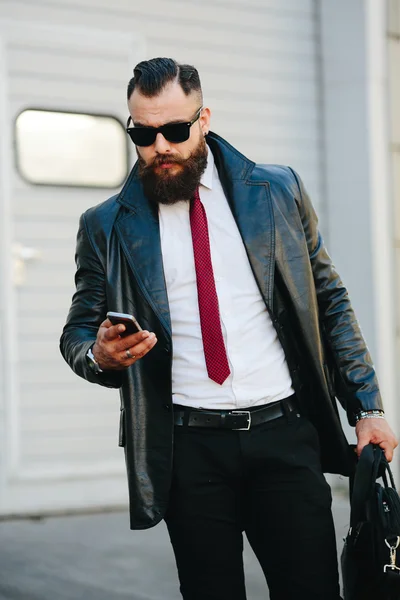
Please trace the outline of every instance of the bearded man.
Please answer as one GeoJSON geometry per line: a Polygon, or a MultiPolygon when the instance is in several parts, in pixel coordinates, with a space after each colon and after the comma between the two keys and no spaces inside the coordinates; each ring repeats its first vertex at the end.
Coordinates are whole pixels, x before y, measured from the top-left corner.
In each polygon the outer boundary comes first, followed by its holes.
{"type": "Polygon", "coordinates": [[[374,369],[345,289],[327,253],[317,227],[317,218],[299,176],[291,168],[255,164],[210,130],[210,109],[204,106],[197,69],[164,57],[138,63],[128,87],[129,120],[126,130],[136,147],[138,160],[120,193],[82,215],[78,232],[76,290],[61,341],[61,352],[75,373],[89,381],[121,390],[120,445],[125,447],[132,529],[150,528],[165,518],[176,559],[184,600],[244,600],[246,596],[242,556],[244,531],[263,569],[273,600],[338,600],[340,596],[330,489],[322,472],[351,473],[354,454],[344,437],[334,400],[338,397],[358,435],[357,453],[370,441],[382,446],[389,461],[397,442],[384,416],[374,369]],[[113,325],[105,316],[110,310],[134,315],[144,330],[124,337],[124,325],[113,325]]]}

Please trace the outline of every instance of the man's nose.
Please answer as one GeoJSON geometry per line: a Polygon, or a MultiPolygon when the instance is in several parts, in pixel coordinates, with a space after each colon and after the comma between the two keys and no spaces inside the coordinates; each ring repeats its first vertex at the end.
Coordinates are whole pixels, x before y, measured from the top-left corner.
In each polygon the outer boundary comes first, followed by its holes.
{"type": "Polygon", "coordinates": [[[169,143],[161,133],[157,133],[156,139],[154,143],[154,148],[158,154],[164,154],[170,151],[170,145],[169,143]]]}

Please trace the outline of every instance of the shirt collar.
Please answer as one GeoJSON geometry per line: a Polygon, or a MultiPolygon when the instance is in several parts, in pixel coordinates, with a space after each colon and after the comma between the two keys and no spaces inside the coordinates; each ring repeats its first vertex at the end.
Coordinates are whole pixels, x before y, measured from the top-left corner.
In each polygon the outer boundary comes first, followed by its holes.
{"type": "Polygon", "coordinates": [[[201,185],[212,190],[213,179],[214,163],[214,158],[212,153],[209,147],[207,146],[208,153],[207,160],[207,165],[205,170],[200,180],[201,185]]]}

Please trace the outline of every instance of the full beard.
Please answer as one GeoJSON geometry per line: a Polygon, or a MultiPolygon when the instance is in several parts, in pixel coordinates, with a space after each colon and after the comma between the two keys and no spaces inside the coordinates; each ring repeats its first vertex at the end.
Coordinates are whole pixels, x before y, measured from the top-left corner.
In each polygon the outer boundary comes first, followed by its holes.
{"type": "Polygon", "coordinates": [[[201,138],[197,147],[187,159],[183,159],[179,157],[172,157],[168,155],[158,155],[151,164],[147,165],[143,159],[138,155],[139,169],[139,175],[142,182],[145,195],[152,203],[159,204],[172,205],[180,201],[190,201],[200,182],[201,177],[205,170],[207,165],[207,146],[204,138],[201,138]],[[169,173],[169,168],[160,174],[154,171],[164,163],[170,163],[178,165],[179,170],[176,174],[169,173]]]}

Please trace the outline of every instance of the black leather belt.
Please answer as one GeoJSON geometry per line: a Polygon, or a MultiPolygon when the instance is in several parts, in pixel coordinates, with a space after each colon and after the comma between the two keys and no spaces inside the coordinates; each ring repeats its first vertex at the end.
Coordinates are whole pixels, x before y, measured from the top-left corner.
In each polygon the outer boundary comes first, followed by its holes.
{"type": "Polygon", "coordinates": [[[179,426],[221,428],[236,430],[248,430],[253,426],[258,425],[276,419],[292,412],[298,410],[295,395],[288,397],[288,398],[259,407],[255,407],[248,410],[210,410],[186,408],[181,406],[174,409],[174,423],[179,426]]]}

